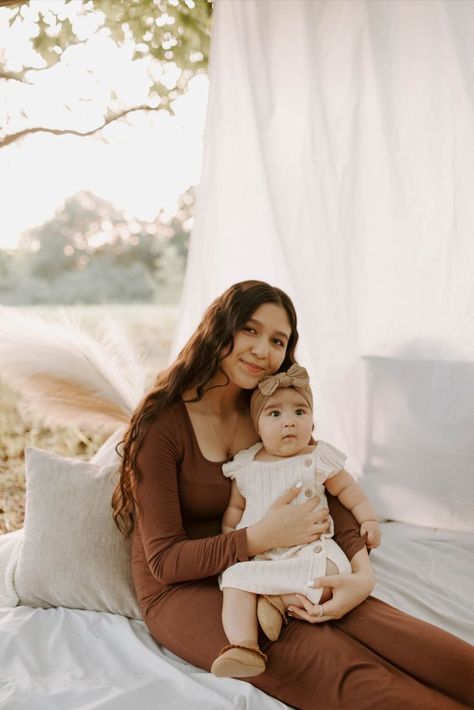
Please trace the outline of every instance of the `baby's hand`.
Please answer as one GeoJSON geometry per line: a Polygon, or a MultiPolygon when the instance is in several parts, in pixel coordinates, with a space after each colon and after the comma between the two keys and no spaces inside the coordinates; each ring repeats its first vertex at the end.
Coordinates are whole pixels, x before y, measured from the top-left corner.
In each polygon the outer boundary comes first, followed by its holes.
{"type": "Polygon", "coordinates": [[[366,544],[369,549],[373,549],[379,546],[381,541],[381,533],[379,525],[377,521],[371,520],[366,520],[361,525],[360,532],[361,536],[366,536],[367,539],[366,544]]]}

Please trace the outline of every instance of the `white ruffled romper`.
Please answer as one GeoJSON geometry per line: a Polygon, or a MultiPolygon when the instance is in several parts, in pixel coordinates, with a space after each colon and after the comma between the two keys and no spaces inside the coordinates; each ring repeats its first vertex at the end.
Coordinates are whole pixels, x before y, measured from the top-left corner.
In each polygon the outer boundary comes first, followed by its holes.
{"type": "MultiPolygon", "coordinates": [[[[246,507],[237,528],[247,527],[259,522],[276,499],[299,481],[303,482],[302,491],[292,503],[300,503],[315,495],[321,497],[316,509],[327,508],[324,483],[344,467],[346,456],[333,446],[320,440],[312,452],[271,462],[253,460],[263,446],[261,442],[237,454],[232,461],[223,465],[223,472],[226,477],[235,479],[239,490],[246,500],[246,507]]],[[[323,590],[307,588],[307,581],[326,575],[326,558],[335,564],[340,574],[351,573],[351,567],[346,555],[333,539],[334,530],[333,522],[330,517],[330,530],[314,543],[288,548],[276,548],[255,556],[250,561],[237,563],[228,568],[219,578],[220,588],[231,587],[260,594],[280,594],[299,593],[304,595],[314,603],[318,603],[323,590]]]]}

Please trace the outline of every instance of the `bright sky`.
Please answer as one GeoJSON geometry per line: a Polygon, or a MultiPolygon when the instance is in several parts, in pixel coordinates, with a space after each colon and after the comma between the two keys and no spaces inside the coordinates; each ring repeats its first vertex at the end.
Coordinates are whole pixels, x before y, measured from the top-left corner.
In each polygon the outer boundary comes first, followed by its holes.
{"type": "MultiPolygon", "coordinates": [[[[207,77],[200,75],[192,80],[188,93],[174,102],[175,118],[162,111],[130,114],[127,123],[112,124],[103,131],[106,143],[98,136],[85,138],[36,134],[0,150],[0,248],[14,248],[22,231],[49,218],[65,198],[81,190],[89,190],[113,203],[132,217],[151,220],[162,209],[167,217],[175,213],[178,196],[191,184],[197,184],[199,180],[208,85],[207,77]]],[[[64,65],[55,67],[53,76],[48,78],[50,71],[38,74],[38,87],[25,87],[0,85],[0,126],[16,110],[15,128],[26,125],[19,112],[24,101],[33,108],[29,125],[49,125],[87,130],[101,123],[101,110],[113,89],[121,106],[146,103],[146,74],[139,62],[131,62],[131,48],[118,49],[104,37],[87,43],[87,49],[71,48],[65,52],[64,65]],[[81,95],[88,100],[79,101],[81,95]]],[[[12,62],[10,69],[15,70],[15,48],[22,44],[6,23],[6,13],[0,16],[0,46],[5,48],[12,62]]],[[[171,66],[167,79],[173,85],[175,74],[171,66]]]]}

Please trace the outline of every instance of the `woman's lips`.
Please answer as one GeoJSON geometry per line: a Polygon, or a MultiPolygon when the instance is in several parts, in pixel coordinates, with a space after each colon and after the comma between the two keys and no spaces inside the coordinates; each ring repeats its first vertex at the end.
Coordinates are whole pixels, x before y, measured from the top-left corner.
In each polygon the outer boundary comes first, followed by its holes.
{"type": "Polygon", "coordinates": [[[265,369],[259,366],[247,362],[243,360],[241,360],[242,364],[253,374],[259,375],[264,373],[265,369]]]}

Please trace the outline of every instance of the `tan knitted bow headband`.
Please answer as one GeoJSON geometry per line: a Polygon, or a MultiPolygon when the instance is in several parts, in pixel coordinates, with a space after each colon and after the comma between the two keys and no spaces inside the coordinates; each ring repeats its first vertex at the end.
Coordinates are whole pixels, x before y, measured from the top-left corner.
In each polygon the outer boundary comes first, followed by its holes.
{"type": "Polygon", "coordinates": [[[258,384],[252,395],[250,403],[250,414],[255,427],[262,411],[270,397],[280,388],[287,388],[292,387],[305,399],[312,412],[313,408],[313,401],[312,392],[309,383],[309,377],[306,369],[297,364],[293,364],[287,372],[283,372],[273,375],[264,377],[258,384]]]}

